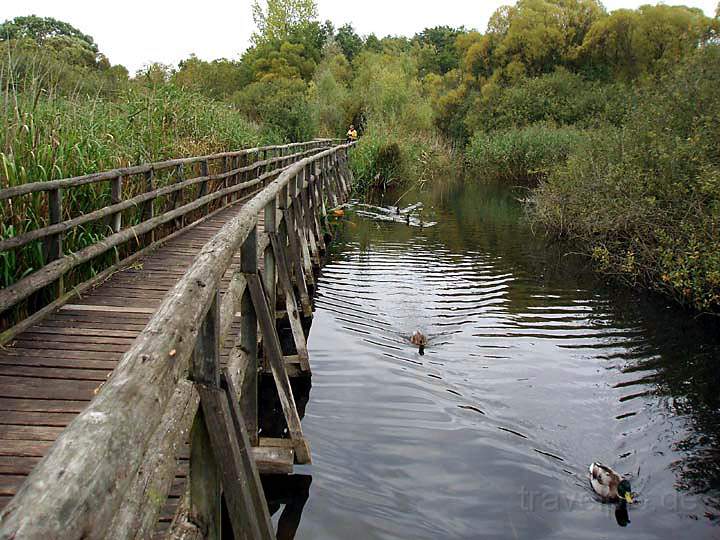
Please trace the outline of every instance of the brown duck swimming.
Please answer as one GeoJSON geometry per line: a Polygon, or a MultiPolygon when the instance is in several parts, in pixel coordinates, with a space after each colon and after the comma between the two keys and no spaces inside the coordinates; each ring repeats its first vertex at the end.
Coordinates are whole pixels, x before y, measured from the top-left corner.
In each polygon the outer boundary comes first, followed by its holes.
{"type": "Polygon", "coordinates": [[[419,348],[419,354],[423,355],[425,347],[427,344],[427,337],[423,333],[419,331],[415,331],[410,340],[413,345],[417,345],[419,348]]]}

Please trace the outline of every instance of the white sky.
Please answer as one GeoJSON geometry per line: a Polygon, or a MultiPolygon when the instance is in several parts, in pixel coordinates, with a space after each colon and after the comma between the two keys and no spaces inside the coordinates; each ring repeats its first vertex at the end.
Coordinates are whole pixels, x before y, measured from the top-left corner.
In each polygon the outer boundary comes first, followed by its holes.
{"type": "MultiPolygon", "coordinates": [[[[194,53],[202,59],[237,58],[248,45],[253,28],[251,13],[251,0],[206,0],[202,1],[128,0],[121,1],[75,0],[0,0],[0,21],[23,15],[49,16],[66,21],[92,36],[113,64],[123,64],[132,72],[150,62],[157,61],[172,65],[194,53]]],[[[338,27],[349,21],[361,35],[374,32],[379,38],[389,34],[410,36],[424,28],[440,25],[463,26],[484,30],[491,14],[500,6],[511,2],[499,0],[318,0],[321,21],[329,19],[338,27]]],[[[709,15],[714,15],[718,0],[680,0],[669,4],[682,4],[701,8],[709,15]]],[[[603,0],[607,9],[634,8],[653,0],[603,0]]]]}

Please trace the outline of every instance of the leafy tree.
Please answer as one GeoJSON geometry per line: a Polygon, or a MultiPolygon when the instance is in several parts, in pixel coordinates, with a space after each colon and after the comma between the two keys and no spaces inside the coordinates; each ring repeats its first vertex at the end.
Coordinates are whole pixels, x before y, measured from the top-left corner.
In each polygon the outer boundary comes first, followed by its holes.
{"type": "Polygon", "coordinates": [[[314,138],[316,131],[315,119],[307,98],[307,84],[299,78],[285,78],[279,77],[252,83],[234,94],[232,101],[235,105],[246,117],[264,126],[271,133],[277,134],[283,139],[293,141],[300,141],[314,138]]]}
{"type": "Polygon", "coordinates": [[[287,39],[293,30],[316,19],[318,15],[317,6],[315,0],[268,0],[265,10],[261,5],[259,0],[254,0],[252,7],[254,21],[258,29],[257,33],[253,34],[253,42],[257,44],[268,41],[281,40],[287,39]]]}
{"type": "Polygon", "coordinates": [[[442,75],[459,66],[459,59],[455,47],[456,38],[460,35],[466,33],[465,28],[454,28],[447,26],[439,26],[432,28],[427,28],[422,32],[414,36],[413,41],[421,46],[421,50],[426,51],[421,60],[419,66],[421,74],[434,73],[442,75]]]}
{"type": "Polygon", "coordinates": [[[373,32],[366,37],[364,45],[364,49],[371,52],[382,52],[382,45],[380,41],[373,32]]]}
{"type": "Polygon", "coordinates": [[[588,33],[577,53],[578,65],[587,72],[606,77],[620,77],[626,79],[633,79],[654,70],[657,65],[664,67],[668,62],[675,62],[696,48],[703,39],[710,36],[712,28],[712,20],[705,16],[701,10],[689,8],[683,6],[645,5],[636,10],[618,10],[597,22],[588,33]]]}
{"type": "Polygon", "coordinates": [[[488,33],[497,38],[497,47],[493,52],[497,64],[505,67],[508,74],[514,79],[521,71],[531,75],[549,72],[556,66],[569,62],[575,49],[582,44],[585,36],[593,24],[604,15],[604,7],[596,0],[519,0],[516,6],[502,8],[493,15],[488,26],[488,33]]]}
{"type": "Polygon", "coordinates": [[[105,57],[99,53],[97,45],[91,36],[84,34],[79,30],[68,23],[51,18],[45,18],[32,15],[20,17],[6,21],[0,26],[0,42],[7,41],[16,43],[21,41],[34,42],[49,52],[57,54],[62,61],[75,65],[105,68],[109,67],[109,63],[105,57]]]}
{"type": "Polygon", "coordinates": [[[335,39],[347,59],[351,61],[359,54],[363,47],[363,43],[362,39],[355,31],[351,24],[346,24],[339,28],[335,36],[335,39]]]}
{"type": "Polygon", "coordinates": [[[243,75],[239,63],[225,59],[219,59],[208,62],[191,55],[188,59],[179,62],[179,68],[172,76],[172,81],[181,87],[191,89],[208,97],[221,100],[229,97],[243,86],[243,75]]]}
{"type": "Polygon", "coordinates": [[[98,49],[97,45],[92,37],[83,33],[73,26],[68,23],[49,17],[39,17],[35,15],[22,16],[6,21],[0,25],[0,41],[15,39],[31,39],[41,43],[51,38],[64,37],[78,40],[84,43],[93,53],[97,53],[98,49]]]}

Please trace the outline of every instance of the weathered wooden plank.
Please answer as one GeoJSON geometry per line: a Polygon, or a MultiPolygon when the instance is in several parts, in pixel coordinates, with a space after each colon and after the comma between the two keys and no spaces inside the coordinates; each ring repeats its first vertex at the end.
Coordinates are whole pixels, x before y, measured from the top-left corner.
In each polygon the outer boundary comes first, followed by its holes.
{"type": "Polygon", "coordinates": [[[295,452],[299,463],[311,463],[310,451],[302,432],[302,427],[287,373],[274,323],[270,316],[260,280],[257,275],[247,275],[248,285],[259,321],[263,336],[264,350],[269,360],[278,393],[290,436],[295,443],[295,452]]]}
{"type": "Polygon", "coordinates": [[[25,475],[0,474],[0,496],[10,495],[11,496],[15,494],[18,488],[25,479],[25,475]]]}
{"type": "Polygon", "coordinates": [[[69,381],[74,380],[104,382],[113,369],[109,368],[100,370],[96,369],[80,369],[50,368],[43,366],[27,366],[9,365],[0,362],[0,376],[13,377],[30,377],[42,379],[56,379],[69,381]]]}
{"type": "MultiPolygon", "coordinates": [[[[0,474],[4,474],[27,475],[36,465],[40,461],[41,457],[29,457],[7,456],[0,456],[0,474]]],[[[2,503],[0,500],[0,511],[2,508],[2,503]]]]}
{"type": "MultiPolygon", "coordinates": [[[[177,483],[176,474],[177,466],[176,457],[176,449],[183,444],[187,437],[198,409],[199,397],[192,383],[188,381],[180,381],[158,428],[150,441],[143,466],[136,474],[130,487],[125,494],[125,499],[107,530],[106,537],[116,539],[147,538],[152,531],[165,501],[164,494],[173,491],[177,483]]],[[[186,481],[183,477],[178,484],[184,488],[186,481]]]]}
{"type": "Polygon", "coordinates": [[[252,454],[257,467],[262,474],[269,475],[281,475],[292,474],[294,470],[294,452],[293,448],[266,447],[252,447],[252,454]]]}
{"type": "MultiPolygon", "coordinates": [[[[258,354],[257,311],[250,292],[246,287],[241,304],[241,314],[240,346],[246,358],[247,366],[243,373],[244,376],[240,382],[241,408],[246,419],[248,434],[252,443],[256,443],[258,430],[258,354]]],[[[254,227],[248,236],[242,247],[242,261],[241,268],[245,282],[247,283],[248,276],[255,276],[257,271],[257,227],[254,227]]]]}
{"type": "Polygon", "coordinates": [[[11,377],[0,375],[0,396],[7,398],[24,398],[31,395],[34,399],[67,400],[89,399],[93,396],[93,392],[100,384],[96,381],[68,381],[53,379],[46,379],[23,377],[11,377]]]}
{"type": "MultiPolygon", "coordinates": [[[[303,312],[306,317],[312,317],[312,307],[307,286],[305,279],[305,275],[301,259],[301,255],[294,227],[294,223],[291,212],[283,209],[284,223],[278,238],[288,238],[288,248],[289,264],[294,272],[296,285],[297,285],[301,303],[303,308],[303,312]]],[[[284,246],[284,242],[281,242],[281,246],[284,246]]]]}
{"type": "MultiPolygon", "coordinates": [[[[43,457],[52,444],[52,441],[37,441],[15,440],[4,440],[0,446],[0,456],[32,457],[39,458],[43,457]]],[[[0,518],[5,516],[0,512],[0,518]]]]}
{"type": "MultiPolygon", "coordinates": [[[[221,374],[221,386],[224,391],[230,417],[234,431],[231,437],[236,439],[240,450],[239,459],[239,464],[248,483],[250,499],[259,524],[259,528],[262,535],[269,538],[274,536],[266,500],[263,490],[255,455],[251,453],[252,447],[252,442],[248,435],[244,418],[239,406],[239,398],[232,380],[227,370],[223,370],[221,374]]],[[[267,459],[264,464],[267,465],[267,459]]]]}
{"type": "Polygon", "coordinates": [[[304,369],[310,370],[309,359],[305,335],[303,330],[294,290],[290,281],[289,271],[284,251],[282,249],[276,233],[269,234],[272,247],[276,257],[279,282],[285,292],[286,308],[288,314],[294,341],[297,353],[301,360],[304,369]]]}
{"type": "Polygon", "coordinates": [[[203,410],[208,422],[213,428],[209,432],[213,450],[219,464],[223,480],[223,488],[236,539],[247,538],[256,540],[272,538],[272,528],[266,507],[255,508],[255,500],[259,500],[260,495],[253,496],[250,490],[261,490],[261,486],[256,483],[251,472],[244,465],[248,463],[254,466],[248,453],[249,442],[246,436],[243,441],[242,432],[237,432],[230,413],[228,400],[223,390],[205,385],[197,385],[203,410]],[[244,461],[243,452],[247,456],[244,461]]]}
{"type": "Polygon", "coordinates": [[[14,440],[37,441],[54,441],[61,432],[64,427],[34,426],[23,426],[0,424],[0,440],[14,440]]]}
{"type": "Polygon", "coordinates": [[[65,427],[71,422],[75,415],[74,413],[54,413],[44,412],[22,411],[2,411],[0,415],[0,424],[26,426],[38,426],[65,427]]]}
{"type": "Polygon", "coordinates": [[[0,397],[0,409],[5,415],[5,411],[24,411],[42,413],[72,413],[76,415],[88,406],[90,399],[80,400],[54,400],[42,399],[20,398],[10,398],[0,397]]]}

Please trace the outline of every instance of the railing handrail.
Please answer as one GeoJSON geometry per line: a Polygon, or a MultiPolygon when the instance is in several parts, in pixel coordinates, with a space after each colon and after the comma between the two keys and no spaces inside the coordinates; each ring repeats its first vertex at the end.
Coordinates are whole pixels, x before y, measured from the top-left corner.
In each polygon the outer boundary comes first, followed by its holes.
{"type": "Polygon", "coordinates": [[[186,272],[163,299],[159,308],[119,362],[112,375],[92,402],[60,435],[49,452],[35,468],[14,498],[0,514],[0,538],[10,538],[27,526],[31,528],[42,522],[45,530],[62,531],[67,538],[81,538],[89,531],[96,530],[100,523],[109,523],[121,504],[126,489],[142,464],[150,441],[180,383],[185,380],[201,326],[218,293],[221,280],[242,245],[257,225],[259,213],[279,197],[295,196],[287,187],[304,169],[345,151],[355,143],[334,147],[298,161],[284,169],[277,178],[249,200],[204,246],[186,272]]]}
{"type": "Polygon", "coordinates": [[[237,157],[265,151],[270,151],[295,148],[299,146],[309,146],[313,144],[320,144],[332,141],[329,139],[317,139],[312,141],[293,143],[282,145],[273,145],[220,153],[154,162],[133,166],[113,169],[95,173],[55,180],[29,182],[22,185],[0,189],[0,201],[5,200],[32,193],[54,190],[111,180],[121,176],[129,176],[176,167],[217,159],[237,157]]]}

